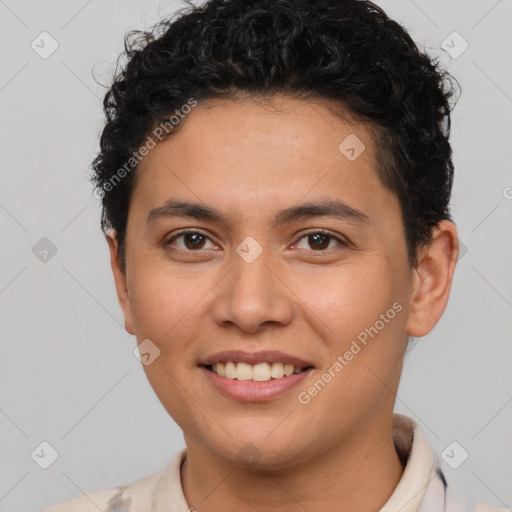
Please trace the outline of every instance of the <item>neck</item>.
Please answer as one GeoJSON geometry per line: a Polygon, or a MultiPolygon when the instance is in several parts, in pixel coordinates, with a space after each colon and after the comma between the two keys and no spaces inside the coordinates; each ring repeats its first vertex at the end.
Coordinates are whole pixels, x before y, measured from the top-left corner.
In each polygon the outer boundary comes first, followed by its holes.
{"type": "Polygon", "coordinates": [[[182,467],[181,479],[185,497],[190,507],[199,512],[224,512],[228,510],[245,510],[253,512],[270,512],[283,510],[317,512],[328,510],[364,510],[368,512],[377,512],[387,502],[403,474],[403,468],[394,447],[391,428],[359,429],[356,436],[352,436],[325,452],[300,464],[273,471],[269,470],[246,469],[221,459],[198,445],[187,443],[187,457],[182,467]]]}

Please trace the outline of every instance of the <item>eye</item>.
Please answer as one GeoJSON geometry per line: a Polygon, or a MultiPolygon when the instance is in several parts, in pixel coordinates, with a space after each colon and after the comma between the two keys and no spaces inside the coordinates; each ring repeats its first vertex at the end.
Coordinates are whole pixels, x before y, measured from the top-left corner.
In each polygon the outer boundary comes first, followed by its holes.
{"type": "Polygon", "coordinates": [[[165,241],[165,245],[176,245],[179,249],[187,251],[194,251],[205,248],[206,241],[208,240],[215,246],[207,236],[200,232],[196,230],[183,230],[175,235],[166,242],[165,241]],[[181,239],[183,244],[183,245],[176,244],[175,241],[181,239]]]}
{"type": "Polygon", "coordinates": [[[299,243],[297,244],[297,248],[306,250],[311,249],[315,251],[324,251],[333,247],[330,247],[332,241],[336,241],[341,246],[346,246],[347,243],[335,236],[327,232],[321,230],[317,230],[305,234],[299,239],[299,243]],[[306,243],[310,247],[300,247],[300,241],[306,238],[306,243]]]}
{"type": "MultiPolygon", "coordinates": [[[[199,231],[195,230],[182,230],[170,238],[164,245],[173,245],[181,250],[189,252],[196,252],[202,249],[215,248],[215,244],[206,235],[199,231]],[[211,247],[207,247],[208,240],[211,244],[211,247]],[[180,244],[175,242],[181,240],[180,244]]],[[[332,243],[336,241],[339,246],[346,246],[347,243],[329,232],[321,230],[316,230],[303,234],[296,245],[298,249],[312,250],[318,252],[332,249],[332,243]],[[305,243],[310,247],[300,247],[301,241],[306,239],[305,243]]]]}

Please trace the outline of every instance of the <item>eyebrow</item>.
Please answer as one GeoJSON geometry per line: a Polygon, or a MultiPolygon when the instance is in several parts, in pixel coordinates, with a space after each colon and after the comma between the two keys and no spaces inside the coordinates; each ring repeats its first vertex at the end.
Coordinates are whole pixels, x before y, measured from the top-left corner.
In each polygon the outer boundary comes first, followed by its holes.
{"type": "MultiPolygon", "coordinates": [[[[362,211],[352,207],[341,200],[326,199],[315,202],[307,202],[281,210],[276,214],[275,221],[275,225],[290,223],[294,221],[323,216],[328,216],[356,223],[370,223],[369,217],[362,211]]],[[[168,199],[164,204],[149,211],[146,217],[146,224],[151,225],[164,218],[178,217],[227,223],[227,220],[221,212],[215,208],[197,203],[193,203],[174,199],[168,199]]]]}

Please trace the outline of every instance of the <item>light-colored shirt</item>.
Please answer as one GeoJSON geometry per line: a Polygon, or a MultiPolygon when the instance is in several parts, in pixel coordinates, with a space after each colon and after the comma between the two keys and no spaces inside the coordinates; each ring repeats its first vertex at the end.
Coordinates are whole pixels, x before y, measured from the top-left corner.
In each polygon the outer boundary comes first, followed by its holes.
{"type": "MultiPolygon", "coordinates": [[[[481,503],[477,504],[476,508],[463,503],[452,491],[440,467],[439,461],[434,455],[418,424],[406,416],[393,414],[393,438],[396,450],[404,466],[404,471],[401,479],[387,503],[381,508],[381,512],[500,512],[500,510],[481,503]]],[[[40,512],[127,512],[191,512],[195,510],[186,502],[181,483],[180,469],[186,457],[186,448],[173,457],[164,470],[123,486],[95,491],[44,509],[40,512]]]]}

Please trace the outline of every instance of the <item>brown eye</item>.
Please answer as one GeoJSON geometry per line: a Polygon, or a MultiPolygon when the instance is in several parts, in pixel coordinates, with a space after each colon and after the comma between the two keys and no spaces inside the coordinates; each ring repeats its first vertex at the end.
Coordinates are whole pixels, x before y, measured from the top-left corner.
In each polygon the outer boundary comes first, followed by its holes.
{"type": "Polygon", "coordinates": [[[184,231],[179,233],[170,239],[165,245],[174,245],[180,249],[190,251],[196,251],[205,248],[205,245],[209,239],[206,235],[196,231],[184,231]],[[182,241],[181,245],[175,242],[181,239],[182,241]]]}
{"type": "Polygon", "coordinates": [[[300,240],[307,239],[306,240],[307,247],[300,247],[300,241],[297,247],[301,249],[310,249],[316,251],[324,251],[328,249],[332,248],[331,243],[334,241],[342,246],[346,245],[343,241],[336,237],[331,234],[319,231],[308,233],[302,236],[300,240]]]}

